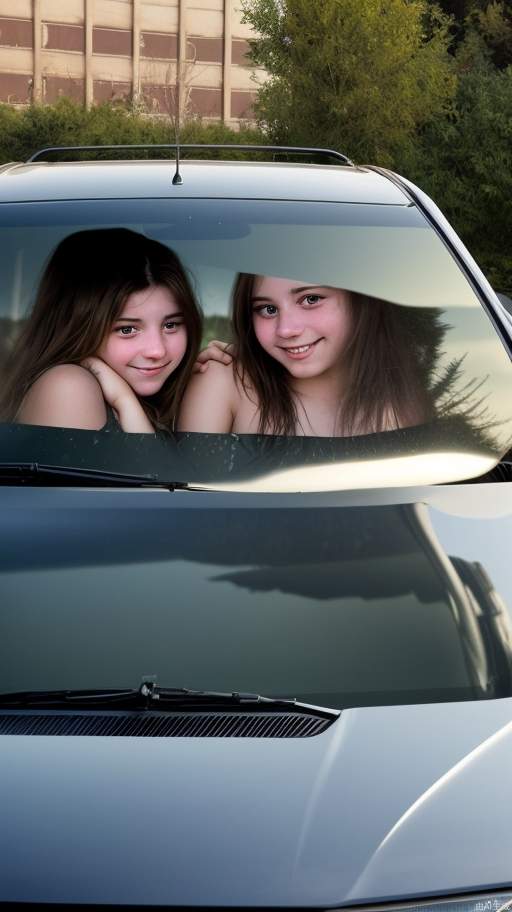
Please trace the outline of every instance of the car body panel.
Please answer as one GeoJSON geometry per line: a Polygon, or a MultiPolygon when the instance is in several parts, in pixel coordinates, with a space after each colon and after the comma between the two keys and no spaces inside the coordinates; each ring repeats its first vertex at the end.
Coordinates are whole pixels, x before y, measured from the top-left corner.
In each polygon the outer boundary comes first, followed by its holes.
{"type": "Polygon", "coordinates": [[[278,163],[249,164],[245,162],[181,162],[182,185],[173,186],[174,162],[165,161],[38,163],[13,166],[0,174],[0,202],[13,202],[76,199],[184,198],[289,199],[393,205],[409,205],[408,197],[384,177],[363,169],[343,166],[285,165],[278,163]]]}
{"type": "MultiPolygon", "coordinates": [[[[512,794],[512,698],[453,703],[350,707],[322,735],[301,739],[53,737],[1,737],[0,802],[2,808],[1,899],[17,901],[264,906],[332,906],[499,887],[511,882],[507,835],[512,794]]],[[[482,564],[503,600],[488,605],[491,615],[499,604],[512,604],[512,584],[506,558],[512,531],[512,492],[500,484],[282,498],[183,492],[54,490],[51,507],[45,489],[5,489],[2,525],[11,529],[10,546],[3,551],[1,584],[4,615],[17,615],[28,635],[26,663],[38,666],[37,641],[46,618],[57,639],[68,618],[88,603],[91,629],[104,618],[103,636],[110,642],[108,619],[116,582],[123,595],[118,618],[138,608],[147,612],[150,637],[159,636],[149,604],[140,602],[143,592],[154,602],[166,595],[171,610],[178,553],[191,569],[185,589],[192,607],[205,579],[211,592],[209,611],[219,611],[215,583],[231,564],[231,583],[244,598],[236,574],[252,552],[252,574],[274,561],[249,518],[264,513],[281,541],[283,508],[298,531],[305,503],[340,529],[337,544],[340,580],[359,546],[374,587],[390,587],[385,567],[392,553],[404,555],[411,542],[403,524],[403,509],[419,519],[411,533],[439,567],[456,541],[458,557],[482,564]],[[245,542],[228,533],[239,510],[244,514],[245,542]],[[177,513],[182,530],[190,523],[190,534],[177,541],[173,531],[177,513]],[[355,540],[346,538],[348,510],[355,540]],[[112,528],[124,530],[112,541],[112,528]],[[198,554],[186,550],[195,540],[198,554]],[[229,556],[222,552],[229,538],[229,556]]],[[[277,589],[270,601],[265,588],[286,585],[299,605],[304,596],[299,578],[300,548],[297,544],[297,564],[285,566],[278,580],[271,575],[257,596],[260,606],[277,604],[277,589]]],[[[310,581],[319,608],[332,591],[317,592],[310,581]]],[[[86,652],[92,637],[83,628],[80,649],[86,652]]],[[[48,665],[52,650],[45,643],[43,660],[48,665]]],[[[316,561],[323,545],[310,544],[316,561]]],[[[332,556],[326,553],[323,576],[332,556]]]]}
{"type": "Polygon", "coordinates": [[[490,702],[346,710],[324,735],[303,739],[220,739],[2,738],[0,760],[2,823],[0,877],[3,901],[109,903],[210,906],[334,906],[481,889],[511,882],[508,838],[512,783],[509,772],[512,759],[511,700],[490,702]]]}

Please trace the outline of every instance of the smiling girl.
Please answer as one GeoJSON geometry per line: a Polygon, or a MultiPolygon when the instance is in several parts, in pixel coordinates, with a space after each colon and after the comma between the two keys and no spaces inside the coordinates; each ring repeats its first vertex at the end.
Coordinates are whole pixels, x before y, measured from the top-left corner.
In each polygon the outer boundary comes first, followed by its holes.
{"type": "Polygon", "coordinates": [[[119,422],[125,431],[153,432],[157,428],[172,428],[198,352],[202,326],[201,314],[186,274],[177,256],[164,245],[123,227],[75,232],[61,241],[50,258],[38,288],[35,303],[12,354],[3,395],[2,412],[6,420],[30,424],[88,429],[100,429],[119,422]],[[135,395],[119,396],[126,385],[135,395]],[[119,376],[126,384],[117,384],[119,376]]]}
{"type": "Polygon", "coordinates": [[[315,285],[300,280],[245,274],[238,274],[233,293],[233,321],[235,360],[232,365],[209,363],[207,371],[195,375],[187,387],[178,421],[178,429],[186,431],[253,433],[314,436],[342,436],[372,433],[418,424],[429,419],[433,411],[425,380],[425,365],[430,357],[421,341],[423,324],[432,317],[419,309],[403,307],[337,288],[315,285]]]}

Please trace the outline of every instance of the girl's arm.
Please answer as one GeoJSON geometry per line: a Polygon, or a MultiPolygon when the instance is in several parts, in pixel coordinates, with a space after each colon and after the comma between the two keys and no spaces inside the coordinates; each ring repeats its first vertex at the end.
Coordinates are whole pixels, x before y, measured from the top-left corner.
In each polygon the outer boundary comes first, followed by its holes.
{"type": "Polygon", "coordinates": [[[194,373],[188,385],[181,406],[177,424],[177,430],[205,433],[227,433],[231,431],[236,414],[238,395],[232,366],[222,364],[211,360],[207,373],[194,373]]]}
{"type": "Polygon", "coordinates": [[[47,426],[99,430],[105,425],[107,418],[105,402],[100,386],[93,376],[79,365],[69,364],[62,364],[49,369],[34,382],[25,396],[16,418],[19,423],[47,426]]]}
{"type": "Polygon", "coordinates": [[[129,433],[155,433],[155,430],[131,387],[108,365],[101,358],[91,357],[82,362],[84,367],[93,374],[101,388],[104,399],[116,412],[122,430],[129,433]]]}

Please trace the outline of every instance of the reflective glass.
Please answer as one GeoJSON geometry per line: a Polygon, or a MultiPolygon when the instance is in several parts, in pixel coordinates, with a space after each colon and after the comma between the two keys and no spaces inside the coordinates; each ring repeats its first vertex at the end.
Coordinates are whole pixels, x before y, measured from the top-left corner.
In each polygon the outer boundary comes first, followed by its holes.
{"type": "MultiPolygon", "coordinates": [[[[237,273],[275,277],[335,288],[393,305],[415,335],[416,350],[421,354],[421,380],[433,406],[428,419],[410,420],[406,426],[374,433],[355,432],[316,436],[311,429],[294,439],[276,438],[268,428],[261,434],[238,434],[226,440],[209,434],[206,447],[201,434],[169,433],[164,440],[105,433],[99,441],[89,432],[74,433],[74,459],[77,465],[120,471],[147,471],[161,480],[176,480],[197,485],[239,487],[246,490],[315,490],[404,484],[446,482],[483,475],[510,448],[512,440],[512,411],[509,394],[511,371],[509,356],[474,290],[444,244],[414,206],[377,205],[283,201],[160,199],[1,204],[0,209],[0,360],[3,364],[31,307],[44,264],[59,242],[72,232],[98,227],[127,227],[157,240],[174,250],[188,270],[205,315],[203,341],[215,338],[231,340],[230,298],[237,273]]],[[[16,435],[4,428],[2,440],[3,458],[41,460],[42,450],[57,464],[61,464],[65,432],[26,427],[16,435]]],[[[398,351],[388,370],[400,369],[398,351]]]]}

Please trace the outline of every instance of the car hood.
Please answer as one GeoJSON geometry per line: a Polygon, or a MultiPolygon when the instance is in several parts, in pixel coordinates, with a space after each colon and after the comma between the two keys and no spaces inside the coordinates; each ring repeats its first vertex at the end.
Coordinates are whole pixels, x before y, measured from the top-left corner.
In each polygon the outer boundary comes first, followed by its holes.
{"type": "Polygon", "coordinates": [[[473,890],[510,883],[510,828],[512,740],[511,700],[490,703],[346,710],[326,733],[310,739],[244,739],[2,738],[1,771],[2,843],[0,874],[3,901],[245,906],[327,906],[473,890]]]}
{"type": "MultiPolygon", "coordinates": [[[[512,698],[470,700],[346,708],[322,734],[304,738],[163,738],[2,736],[0,754],[0,899],[11,902],[148,904],[186,906],[336,906],[482,890],[510,885],[510,808],[512,804],[512,698]]],[[[113,642],[129,651],[132,634],[157,649],[162,631],[154,626],[159,598],[168,610],[182,608],[181,626],[191,614],[208,630],[208,642],[197,675],[211,653],[224,655],[209,614],[226,606],[226,592],[234,592],[232,620],[244,629],[254,621],[249,607],[281,613],[290,598],[297,627],[306,598],[313,599],[320,615],[337,598],[361,597],[361,610],[380,587],[389,598],[414,589],[421,623],[422,606],[436,604],[438,588],[445,587],[456,616],[476,603],[479,591],[485,591],[474,617],[486,612],[496,631],[512,599],[509,551],[512,529],[512,497],[506,484],[425,489],[308,499],[239,498],[213,494],[25,489],[4,491],[2,518],[2,668],[5,680],[35,682],[42,669],[56,669],[77,687],[87,683],[73,677],[78,663],[87,655],[104,669],[117,662],[113,642]],[[294,566],[284,537],[286,528],[294,543],[294,566]],[[302,575],[299,566],[313,553],[316,559],[302,575]],[[132,614],[139,618],[138,626],[128,626],[132,614]]],[[[200,649],[200,628],[184,631],[200,649]]],[[[203,684],[179,678],[161,684],[203,684]]],[[[388,650],[383,627],[377,647],[388,650]]],[[[409,669],[421,664],[422,656],[414,654],[409,669]]],[[[304,675],[314,659],[303,656],[304,675]]],[[[502,624],[503,644],[507,647],[508,627],[502,624]]],[[[47,686],[65,686],[55,678],[47,686]]]]}

